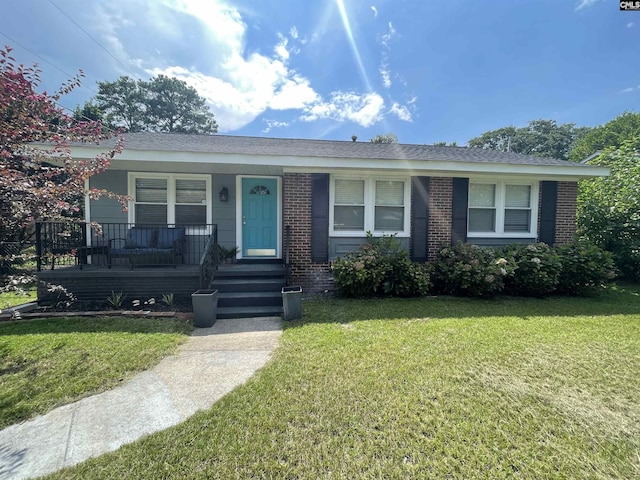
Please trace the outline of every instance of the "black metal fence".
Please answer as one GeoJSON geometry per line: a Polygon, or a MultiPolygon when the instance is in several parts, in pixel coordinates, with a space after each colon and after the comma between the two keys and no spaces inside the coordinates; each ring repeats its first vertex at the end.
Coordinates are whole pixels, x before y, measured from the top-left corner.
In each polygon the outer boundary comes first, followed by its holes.
{"type": "Polygon", "coordinates": [[[57,266],[65,266],[76,265],[82,268],[86,265],[108,268],[119,267],[134,268],[138,266],[163,266],[176,267],[180,265],[199,265],[212,237],[216,238],[215,244],[217,249],[217,224],[199,225],[173,225],[113,223],[90,224],[82,222],[37,222],[36,227],[36,254],[38,271],[49,268],[53,270],[57,266]]]}

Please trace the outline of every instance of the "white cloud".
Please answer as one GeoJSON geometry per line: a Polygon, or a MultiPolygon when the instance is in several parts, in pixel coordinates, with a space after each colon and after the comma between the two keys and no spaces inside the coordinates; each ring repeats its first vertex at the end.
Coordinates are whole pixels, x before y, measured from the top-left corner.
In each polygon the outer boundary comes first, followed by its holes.
{"type": "Polygon", "coordinates": [[[634,26],[634,22],[630,22],[626,24],[626,28],[632,28],[634,26]]]}
{"type": "MultiPolygon", "coordinates": [[[[124,63],[135,63],[149,75],[163,74],[181,79],[194,88],[206,99],[216,117],[221,133],[240,129],[270,110],[298,110],[303,120],[330,119],[340,122],[348,120],[363,126],[371,125],[380,119],[385,109],[384,101],[378,93],[334,92],[325,99],[314,89],[309,79],[289,65],[293,55],[297,54],[307,41],[294,25],[287,33],[278,34],[271,45],[265,45],[259,50],[248,51],[246,44],[248,27],[238,9],[224,0],[166,0],[150,2],[143,0],[132,0],[111,8],[111,2],[94,7],[104,13],[98,20],[105,25],[99,28],[101,35],[113,50],[121,55],[124,63]],[[125,31],[119,18],[128,18],[132,25],[125,31]],[[185,35],[190,35],[191,42],[185,42],[185,35]],[[137,37],[130,39],[133,31],[137,37]],[[172,50],[172,57],[166,54],[172,50]]],[[[387,43],[396,33],[390,23],[384,38],[387,43]]],[[[267,130],[286,125],[277,123],[267,123],[267,130]]],[[[318,37],[311,36],[311,43],[318,37]]]]}
{"type": "Polygon", "coordinates": [[[369,127],[381,119],[384,106],[384,100],[378,93],[369,93],[361,95],[353,92],[332,92],[330,102],[320,101],[304,109],[304,114],[299,118],[304,121],[314,121],[320,119],[331,119],[339,121],[349,120],[364,127],[369,127]]]}
{"type": "Polygon", "coordinates": [[[280,34],[278,35],[280,42],[275,46],[274,51],[277,56],[284,61],[288,60],[290,55],[289,51],[287,50],[288,38],[284,37],[284,36],[280,34]]]}
{"type": "Polygon", "coordinates": [[[402,106],[396,102],[394,102],[389,112],[397,116],[401,120],[408,122],[412,122],[412,114],[406,106],[402,106]]]}
{"type": "Polygon", "coordinates": [[[601,0],[579,0],[576,6],[575,11],[578,11],[584,8],[589,7],[601,0]]]}
{"type": "Polygon", "coordinates": [[[380,74],[381,74],[383,86],[388,89],[389,88],[390,88],[392,84],[390,76],[390,71],[387,63],[383,61],[379,69],[380,74]]]}
{"type": "MultiPolygon", "coordinates": [[[[636,89],[633,87],[629,87],[619,91],[619,93],[623,93],[621,94],[633,92],[636,89]]],[[[639,89],[640,87],[640,86],[638,87],[639,89]]]]}
{"type": "Polygon", "coordinates": [[[377,8],[374,6],[372,6],[370,7],[373,12],[374,16],[374,18],[377,18],[378,14],[377,8]]]}
{"type": "Polygon", "coordinates": [[[266,126],[262,131],[263,133],[267,133],[273,129],[274,128],[281,128],[289,126],[289,123],[287,122],[272,120],[264,120],[265,124],[266,122],[266,126]]]}
{"type": "Polygon", "coordinates": [[[397,36],[396,31],[391,22],[389,22],[387,32],[381,36],[380,42],[383,46],[381,63],[379,68],[379,72],[381,76],[383,86],[388,89],[392,86],[391,73],[389,66],[389,58],[390,44],[391,40],[397,36]]]}
{"type": "Polygon", "coordinates": [[[383,46],[389,48],[389,42],[397,36],[397,32],[390,21],[388,24],[388,29],[387,33],[383,34],[381,38],[383,38],[381,42],[383,46]]]}

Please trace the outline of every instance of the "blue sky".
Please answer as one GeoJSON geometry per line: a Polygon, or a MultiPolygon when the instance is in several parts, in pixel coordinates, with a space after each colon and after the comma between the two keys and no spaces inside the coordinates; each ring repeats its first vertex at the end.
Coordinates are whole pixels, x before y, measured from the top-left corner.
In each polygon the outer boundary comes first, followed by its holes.
{"type": "Polygon", "coordinates": [[[18,62],[41,64],[43,87],[50,91],[81,68],[86,75],[82,86],[60,102],[71,109],[96,94],[96,81],[115,80],[122,74],[145,79],[160,73],[182,78],[206,98],[219,124],[219,134],[347,140],[354,134],[364,142],[379,133],[394,132],[402,143],[465,142],[486,131],[509,125],[522,126],[532,119],[548,119],[590,126],[604,123],[626,110],[640,111],[640,12],[621,12],[617,0],[370,0],[245,0],[239,1],[211,0],[23,0],[6,2],[0,22],[0,42],[13,47],[18,62]]]}

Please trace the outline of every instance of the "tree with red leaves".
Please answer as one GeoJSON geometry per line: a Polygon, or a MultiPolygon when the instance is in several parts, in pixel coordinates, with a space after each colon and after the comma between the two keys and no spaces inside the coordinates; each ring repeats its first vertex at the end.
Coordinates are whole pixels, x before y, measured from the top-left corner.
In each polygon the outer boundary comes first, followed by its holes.
{"type": "Polygon", "coordinates": [[[36,220],[52,220],[66,218],[80,207],[78,200],[83,200],[86,194],[95,199],[103,195],[118,197],[108,192],[97,190],[85,191],[85,181],[90,177],[107,169],[111,158],[122,150],[122,139],[117,140],[115,147],[89,160],[72,158],[70,144],[77,142],[98,143],[111,135],[104,134],[101,121],[77,121],[57,104],[61,97],[80,85],[82,73],[64,84],[53,94],[36,92],[40,82],[40,71],[37,65],[30,67],[16,64],[14,58],[10,56],[11,48],[0,49],[0,241],[22,241],[29,226],[36,220]]]}
{"type": "Polygon", "coordinates": [[[0,48],[0,242],[18,242],[23,245],[33,233],[33,226],[35,221],[67,219],[80,209],[86,194],[95,199],[103,195],[119,199],[125,207],[125,198],[103,190],[85,190],[85,181],[90,177],[108,168],[111,158],[122,150],[122,138],[118,139],[114,147],[92,159],[72,159],[70,145],[77,142],[97,143],[111,136],[103,131],[101,121],[77,121],[58,104],[61,97],[80,85],[82,71],[74,78],[65,83],[53,94],[38,91],[41,72],[37,65],[30,67],[18,65],[11,55],[11,47],[0,48]]]}

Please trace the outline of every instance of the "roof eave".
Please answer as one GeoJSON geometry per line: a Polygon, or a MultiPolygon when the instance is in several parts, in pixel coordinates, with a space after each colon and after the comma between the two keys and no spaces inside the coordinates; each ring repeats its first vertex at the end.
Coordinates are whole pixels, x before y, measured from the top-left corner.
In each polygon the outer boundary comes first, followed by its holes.
{"type": "MultiPolygon", "coordinates": [[[[285,172],[314,173],[327,172],[337,170],[358,170],[396,172],[411,172],[412,175],[465,176],[480,174],[517,175],[534,175],[544,177],[556,177],[569,180],[606,176],[610,175],[610,169],[606,167],[570,163],[564,164],[521,164],[486,161],[471,162],[463,161],[392,159],[376,159],[275,155],[240,154],[141,150],[126,149],[115,157],[115,161],[121,160],[147,162],[169,162],[180,163],[275,166],[282,167],[285,172]]],[[[72,146],[72,156],[79,158],[90,158],[96,155],[97,151],[102,151],[99,146],[72,146]]]]}

